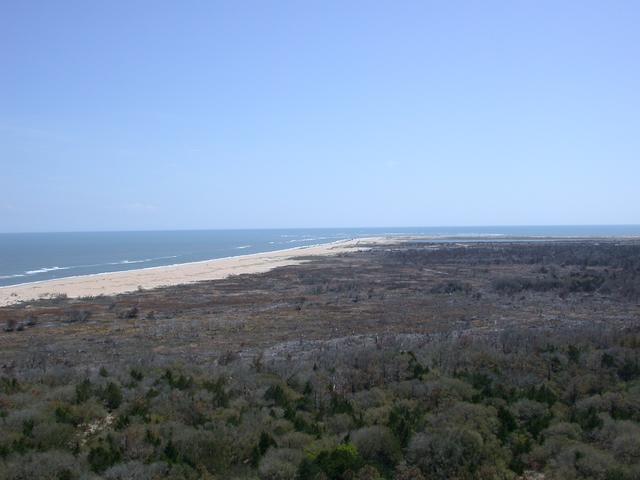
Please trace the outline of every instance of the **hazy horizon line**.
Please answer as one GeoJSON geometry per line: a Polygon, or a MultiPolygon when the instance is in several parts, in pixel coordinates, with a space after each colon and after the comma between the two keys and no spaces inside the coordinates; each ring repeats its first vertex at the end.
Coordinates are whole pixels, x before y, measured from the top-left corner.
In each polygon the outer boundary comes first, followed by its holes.
{"type": "Polygon", "coordinates": [[[83,230],[59,230],[47,231],[43,230],[23,231],[8,231],[4,232],[0,231],[0,234],[41,234],[86,233],[126,233],[149,232],[185,232],[208,231],[259,231],[282,230],[329,230],[352,229],[410,229],[427,228],[431,229],[436,228],[495,228],[506,227],[510,228],[519,227],[640,227],[640,223],[595,223],[591,224],[581,223],[551,223],[549,224],[484,224],[462,225],[414,225],[392,226],[334,226],[294,227],[253,227],[231,228],[169,228],[131,229],[83,230]]]}

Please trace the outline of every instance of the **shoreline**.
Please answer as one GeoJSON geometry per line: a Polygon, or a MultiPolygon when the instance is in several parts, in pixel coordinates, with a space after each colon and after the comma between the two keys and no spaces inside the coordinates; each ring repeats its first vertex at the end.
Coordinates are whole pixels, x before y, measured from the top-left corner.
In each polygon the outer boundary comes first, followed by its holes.
{"type": "Polygon", "coordinates": [[[120,274],[140,271],[145,270],[163,269],[167,268],[201,264],[217,261],[264,255],[316,247],[328,246],[345,242],[350,242],[357,239],[344,239],[322,244],[317,244],[287,248],[269,251],[235,255],[187,262],[136,268],[128,270],[120,270],[105,272],[90,273],[82,275],[73,275],[62,277],[43,280],[37,280],[30,282],[24,282],[10,285],[0,286],[0,290],[5,289],[45,283],[76,278],[82,278],[120,274]]]}
{"type": "Polygon", "coordinates": [[[93,297],[101,295],[114,295],[133,292],[140,289],[151,289],[225,278],[234,275],[257,273],[263,273],[278,267],[300,264],[306,262],[295,258],[302,256],[320,256],[337,254],[364,248],[364,244],[394,243],[398,238],[377,236],[371,237],[355,238],[313,245],[294,247],[278,250],[167,265],[128,270],[80,275],[24,283],[0,287],[0,307],[10,306],[18,303],[50,298],[63,295],[69,298],[93,297]]]}
{"type": "Polygon", "coordinates": [[[426,235],[391,235],[391,234],[338,240],[326,243],[294,247],[264,252],[252,253],[174,264],[139,268],[135,269],[77,275],[4,286],[0,286],[0,308],[21,303],[65,296],[69,298],[77,298],[115,295],[134,292],[141,289],[145,290],[226,278],[233,275],[263,273],[282,266],[289,266],[305,263],[307,260],[297,260],[295,257],[332,255],[367,248],[366,245],[377,244],[390,244],[417,241],[431,241],[435,243],[483,242],[558,241],[635,241],[640,240],[640,236],[631,235],[619,236],[542,236],[463,235],[438,236],[426,235]]]}

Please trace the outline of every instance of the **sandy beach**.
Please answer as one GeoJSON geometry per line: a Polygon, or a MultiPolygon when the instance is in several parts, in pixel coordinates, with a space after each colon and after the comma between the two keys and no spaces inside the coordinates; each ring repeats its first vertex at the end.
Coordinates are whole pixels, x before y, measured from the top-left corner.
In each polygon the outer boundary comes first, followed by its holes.
{"type": "Polygon", "coordinates": [[[64,295],[71,298],[121,294],[134,291],[140,288],[147,289],[211,280],[222,279],[232,275],[262,273],[278,267],[299,264],[305,261],[297,257],[331,255],[365,248],[369,244],[390,243],[395,239],[384,237],[371,237],[334,242],[332,243],[241,256],[167,266],[64,278],[4,287],[0,287],[0,306],[5,306],[21,302],[64,295]]]}

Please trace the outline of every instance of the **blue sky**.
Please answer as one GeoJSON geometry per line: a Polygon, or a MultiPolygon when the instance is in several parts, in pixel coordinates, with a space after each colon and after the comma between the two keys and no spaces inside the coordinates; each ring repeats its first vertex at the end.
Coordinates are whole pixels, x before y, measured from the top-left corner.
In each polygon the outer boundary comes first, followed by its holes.
{"type": "Polygon", "coordinates": [[[630,1],[474,1],[144,2],[3,1],[0,10],[0,231],[46,231],[143,229],[556,224],[640,224],[640,2],[630,1]]]}

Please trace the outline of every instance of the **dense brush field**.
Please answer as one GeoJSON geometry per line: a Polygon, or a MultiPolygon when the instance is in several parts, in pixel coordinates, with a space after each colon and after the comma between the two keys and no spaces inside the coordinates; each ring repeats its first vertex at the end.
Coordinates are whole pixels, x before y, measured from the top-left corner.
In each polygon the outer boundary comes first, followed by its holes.
{"type": "Polygon", "coordinates": [[[527,245],[413,246],[364,252],[250,277],[104,299],[57,299],[5,309],[2,313],[15,327],[1,333],[0,412],[0,479],[288,479],[575,479],[630,480],[640,478],[640,322],[637,313],[638,245],[527,245]],[[218,323],[196,321],[200,315],[218,319],[218,323]],[[305,336],[291,329],[296,318],[305,336]],[[171,329],[170,323],[186,322],[185,328],[171,329]],[[207,289],[218,292],[207,298],[207,289]]]}
{"type": "Polygon", "coordinates": [[[543,335],[512,331],[498,339],[468,338],[430,340],[406,339],[365,339],[347,349],[337,347],[316,353],[313,362],[264,362],[258,357],[248,364],[239,361],[209,369],[184,365],[127,367],[110,365],[84,371],[57,369],[47,373],[2,378],[0,386],[0,468],[3,478],[20,479],[45,478],[72,479],[99,475],[112,479],[138,478],[395,479],[514,478],[532,469],[553,478],[635,479],[640,475],[640,330],[619,332],[582,330],[543,335]],[[402,343],[412,345],[413,350],[403,350],[402,343]]]}

